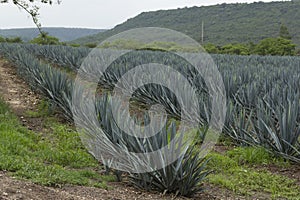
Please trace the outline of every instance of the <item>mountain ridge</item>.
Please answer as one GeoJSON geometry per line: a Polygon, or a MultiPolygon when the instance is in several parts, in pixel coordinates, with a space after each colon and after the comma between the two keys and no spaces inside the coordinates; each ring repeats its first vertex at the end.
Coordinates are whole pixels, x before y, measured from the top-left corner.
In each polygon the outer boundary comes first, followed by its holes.
{"type": "Polygon", "coordinates": [[[294,42],[299,48],[300,44],[300,27],[298,23],[300,20],[300,1],[286,1],[284,2],[260,2],[250,3],[220,4],[211,6],[193,7],[168,10],[163,10],[144,12],[109,30],[95,35],[77,39],[71,42],[81,44],[95,42],[101,42],[106,38],[113,35],[133,28],[146,27],[156,27],[169,28],[186,34],[200,42],[201,40],[201,25],[204,21],[204,43],[213,43],[217,45],[224,45],[230,43],[237,43],[256,42],[268,37],[278,37],[281,24],[287,26],[294,42]]]}

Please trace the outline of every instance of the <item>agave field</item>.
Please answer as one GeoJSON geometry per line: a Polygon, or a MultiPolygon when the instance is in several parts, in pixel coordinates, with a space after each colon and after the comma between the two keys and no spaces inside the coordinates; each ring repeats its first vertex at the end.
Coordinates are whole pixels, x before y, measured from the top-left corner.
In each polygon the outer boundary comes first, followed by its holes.
{"type": "MultiPolygon", "coordinates": [[[[229,137],[237,146],[257,146],[263,148],[277,156],[300,165],[300,57],[287,57],[211,55],[222,76],[226,92],[227,106],[225,124],[222,133],[224,137],[229,137]]],[[[118,126],[112,117],[111,98],[110,94],[115,84],[126,72],[139,65],[147,63],[156,62],[174,67],[178,71],[197,87],[200,108],[198,137],[196,143],[201,144],[205,137],[212,109],[207,87],[203,79],[187,62],[165,52],[143,50],[132,53],[119,58],[113,63],[99,80],[98,86],[105,92],[96,99],[95,108],[99,123],[110,141],[121,148],[136,152],[149,152],[160,148],[168,144],[169,139],[176,135],[176,120],[180,119],[181,108],[173,93],[166,88],[158,85],[145,85],[134,92],[131,100],[144,109],[149,105],[158,104],[163,105],[171,121],[164,129],[154,136],[147,139],[139,139],[126,135],[118,126]]],[[[83,95],[84,91],[79,89],[73,94],[74,79],[68,72],[77,73],[84,59],[91,51],[87,48],[76,48],[65,46],[44,46],[24,44],[9,44],[1,43],[0,48],[0,54],[14,63],[20,76],[27,81],[32,88],[40,93],[58,107],[64,114],[66,119],[72,122],[74,112],[80,114],[83,108],[77,107],[74,111],[72,98],[83,95]]],[[[138,187],[149,190],[157,190],[163,192],[173,192],[187,197],[202,188],[198,186],[210,172],[206,168],[208,160],[200,157],[197,153],[197,144],[195,146],[185,150],[185,154],[175,162],[160,170],[143,173],[129,173],[130,180],[138,187]]],[[[97,138],[97,129],[91,129],[92,120],[88,116],[82,115],[84,128],[89,134],[90,138],[97,141],[98,145],[106,145],[97,138]]],[[[95,158],[101,160],[102,151],[94,147],[90,147],[89,150],[95,158]]],[[[131,90],[130,85],[125,84],[122,89],[131,90]]],[[[116,176],[121,177],[122,172],[115,171],[116,176]]],[[[161,163],[166,162],[164,156],[161,156],[161,163]]],[[[110,163],[104,163],[109,171],[110,163]]],[[[140,162],[134,158],[132,162],[140,162]]],[[[110,154],[115,153],[112,148],[110,154]]],[[[180,82],[175,83],[180,87],[180,82]]],[[[143,119],[147,120],[147,114],[143,119]]]]}

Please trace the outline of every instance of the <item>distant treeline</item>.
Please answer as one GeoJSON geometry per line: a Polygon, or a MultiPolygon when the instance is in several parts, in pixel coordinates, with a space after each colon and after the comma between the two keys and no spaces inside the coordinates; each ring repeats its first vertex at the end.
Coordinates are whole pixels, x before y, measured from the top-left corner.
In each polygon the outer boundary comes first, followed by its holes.
{"type": "MultiPolygon", "coordinates": [[[[241,43],[237,43],[229,44],[222,46],[215,45],[211,43],[203,45],[203,49],[198,46],[182,46],[172,42],[159,42],[159,41],[146,44],[140,43],[136,41],[130,40],[117,40],[113,42],[106,42],[99,46],[95,43],[91,43],[83,45],[84,47],[94,48],[98,47],[103,48],[130,49],[137,49],[135,50],[143,49],[161,51],[194,52],[205,51],[211,54],[223,54],[246,55],[270,55],[289,56],[300,55],[300,50],[296,50],[296,45],[292,43],[288,36],[282,36],[275,38],[266,38],[255,44],[251,42],[246,44],[241,43]]],[[[39,36],[30,41],[30,43],[44,45],[67,45],[66,43],[60,42],[58,38],[52,36],[46,35],[39,35],[39,36]]],[[[4,38],[0,37],[0,42],[17,43],[24,43],[20,37],[10,38],[4,38]]],[[[67,44],[74,47],[79,47],[82,45],[76,44],[67,44]]]]}
{"type": "Polygon", "coordinates": [[[208,53],[219,54],[225,54],[246,55],[253,55],[251,54],[260,55],[269,55],[290,56],[299,55],[300,51],[296,49],[296,45],[291,42],[293,41],[279,37],[277,38],[267,38],[263,40],[262,39],[259,43],[255,44],[251,42],[247,44],[238,43],[223,45],[225,46],[217,46],[213,44],[208,44],[204,45],[204,47],[208,53]]]}
{"type": "Polygon", "coordinates": [[[23,40],[19,37],[5,38],[0,36],[0,42],[15,43],[23,43],[23,40]]]}
{"type": "MultiPolygon", "coordinates": [[[[43,27],[43,32],[46,32],[50,34],[48,35],[54,36],[60,40],[60,41],[65,42],[75,40],[75,39],[99,33],[106,30],[101,29],[97,29],[77,28],[66,28],[56,27],[58,28],[52,27],[43,27]]],[[[38,36],[40,33],[37,28],[19,28],[15,29],[0,29],[0,36],[3,37],[21,37],[22,40],[27,42],[38,36]]]]}
{"type": "MultiPolygon", "coordinates": [[[[247,44],[239,43],[229,44],[222,46],[218,46],[210,43],[203,45],[204,50],[209,53],[214,54],[223,54],[246,55],[253,55],[251,54],[260,55],[269,55],[290,56],[299,55],[300,51],[296,50],[296,46],[291,40],[281,37],[275,38],[267,38],[260,41],[259,43],[255,44],[251,42],[247,44]]],[[[185,52],[198,52],[202,49],[198,46],[181,46],[175,43],[168,42],[155,42],[147,44],[142,44],[138,42],[130,40],[119,40],[109,43],[105,43],[98,47],[105,48],[128,49],[144,49],[153,50],[185,52]]],[[[96,44],[89,44],[88,46],[92,47],[96,47],[96,44]]]]}

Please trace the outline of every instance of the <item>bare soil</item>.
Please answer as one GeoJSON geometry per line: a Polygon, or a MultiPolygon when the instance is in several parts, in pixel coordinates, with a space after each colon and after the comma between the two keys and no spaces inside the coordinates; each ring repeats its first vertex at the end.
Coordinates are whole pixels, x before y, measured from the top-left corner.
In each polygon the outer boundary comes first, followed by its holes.
{"type": "Polygon", "coordinates": [[[25,112],[29,110],[33,111],[37,111],[37,104],[40,100],[39,95],[33,92],[27,84],[21,79],[17,78],[17,74],[15,68],[12,67],[10,63],[0,58],[0,93],[2,98],[8,103],[15,114],[19,117],[21,122],[25,126],[29,129],[39,132],[43,130],[42,122],[42,118],[30,118],[25,116],[25,112]]]}

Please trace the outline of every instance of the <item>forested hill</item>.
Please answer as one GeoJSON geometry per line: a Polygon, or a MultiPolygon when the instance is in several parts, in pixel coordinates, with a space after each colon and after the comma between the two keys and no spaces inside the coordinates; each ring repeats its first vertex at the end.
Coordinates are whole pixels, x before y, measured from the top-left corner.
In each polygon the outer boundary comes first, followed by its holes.
{"type": "Polygon", "coordinates": [[[287,26],[294,42],[299,48],[300,44],[300,0],[295,1],[277,2],[265,3],[261,2],[249,4],[244,3],[234,4],[223,4],[212,6],[195,7],[170,10],[164,10],[142,13],[134,18],[128,20],[124,23],[119,25],[112,29],[102,33],[86,37],[74,41],[72,42],[81,44],[101,41],[105,38],[128,29],[140,27],[161,27],[168,28],[180,31],[199,41],[201,37],[201,28],[202,20],[204,23],[204,42],[220,45],[237,42],[247,43],[248,42],[255,42],[268,37],[277,37],[279,34],[280,24],[282,23],[287,26]]]}
{"type": "MultiPolygon", "coordinates": [[[[62,41],[64,42],[73,40],[90,35],[96,34],[101,32],[105,30],[98,29],[94,29],[76,28],[46,28],[46,27],[42,30],[48,33],[52,36],[56,37],[62,41]]],[[[38,36],[39,32],[38,32],[37,28],[22,28],[18,29],[0,29],[0,36],[5,37],[20,37],[24,40],[27,41],[32,39],[38,36]]]]}

